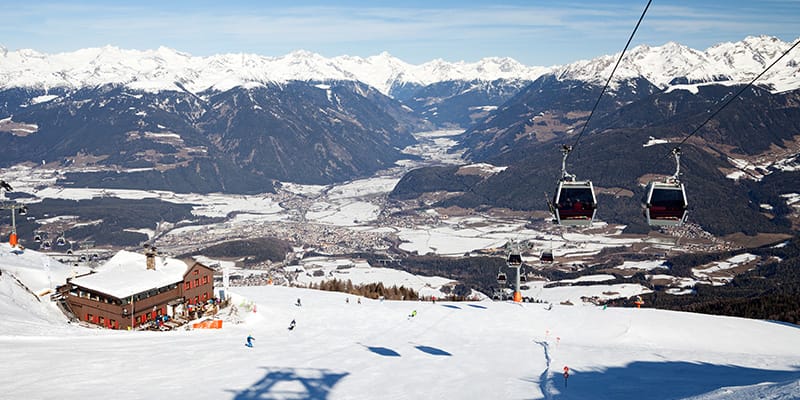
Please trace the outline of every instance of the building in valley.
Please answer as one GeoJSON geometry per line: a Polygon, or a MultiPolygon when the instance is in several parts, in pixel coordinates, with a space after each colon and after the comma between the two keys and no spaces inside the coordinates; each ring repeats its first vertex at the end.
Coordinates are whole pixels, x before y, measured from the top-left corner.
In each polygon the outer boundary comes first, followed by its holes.
{"type": "Polygon", "coordinates": [[[213,269],[196,262],[188,264],[181,260],[157,256],[154,248],[148,248],[145,255],[123,250],[88,274],[68,279],[66,284],[58,289],[72,313],[80,320],[111,329],[127,329],[145,326],[165,315],[173,318],[186,315],[191,311],[204,306],[214,297],[213,282],[213,269]]]}

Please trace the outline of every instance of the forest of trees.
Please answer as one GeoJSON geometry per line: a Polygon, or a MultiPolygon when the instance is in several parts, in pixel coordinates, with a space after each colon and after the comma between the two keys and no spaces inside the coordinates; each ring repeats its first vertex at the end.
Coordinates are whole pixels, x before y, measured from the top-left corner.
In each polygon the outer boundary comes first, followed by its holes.
{"type": "MultiPolygon", "coordinates": [[[[672,295],[665,292],[665,288],[653,287],[642,272],[629,277],[618,276],[615,280],[605,283],[636,283],[652,287],[653,293],[642,296],[647,307],[788,322],[795,324],[800,324],[800,237],[796,237],[780,245],[715,253],[700,253],[684,254],[672,257],[665,263],[670,269],[652,270],[647,273],[664,273],[686,277],[691,276],[691,269],[711,262],[723,260],[744,252],[754,254],[769,262],[760,263],[755,269],[735,277],[729,285],[719,286],[698,284],[692,295],[672,295]]],[[[454,295],[467,295],[471,288],[490,295],[498,286],[496,279],[498,272],[505,272],[509,278],[513,278],[513,270],[507,268],[504,258],[487,256],[458,258],[430,256],[409,256],[391,267],[419,275],[447,277],[460,282],[454,289],[454,295]]],[[[607,263],[592,265],[574,273],[555,270],[537,271],[538,274],[552,281],[576,278],[583,275],[592,275],[622,262],[611,257],[607,263]]],[[[612,303],[617,306],[633,306],[632,299],[620,299],[612,303]]],[[[372,265],[378,265],[377,260],[365,254],[359,254],[369,260],[372,265]]],[[[610,248],[603,251],[610,256],[622,249],[610,248]]],[[[573,285],[592,285],[592,281],[573,285]]],[[[632,256],[625,254],[626,259],[632,256]]]]}
{"type": "MultiPolygon", "coordinates": [[[[784,245],[777,247],[773,246],[746,250],[750,253],[772,260],[736,277],[728,284],[723,286],[697,285],[694,293],[690,295],[674,296],[659,291],[642,297],[652,307],[658,308],[760,319],[781,321],[796,324],[800,323],[800,238],[796,237],[784,245]]],[[[731,256],[729,252],[717,254],[689,254],[671,259],[673,270],[684,271],[689,270],[694,266],[731,256]]]]}
{"type": "Polygon", "coordinates": [[[258,238],[234,240],[221,243],[190,253],[182,255],[182,257],[188,257],[201,254],[210,257],[237,259],[245,259],[244,264],[257,264],[268,260],[274,262],[283,261],[291,250],[291,243],[285,240],[271,237],[260,237],[258,238]]]}
{"type": "Polygon", "coordinates": [[[412,289],[401,286],[394,285],[390,287],[386,287],[381,283],[374,283],[354,285],[351,280],[344,280],[334,279],[317,283],[312,283],[309,288],[328,291],[333,291],[346,293],[373,299],[383,298],[389,300],[420,300],[419,294],[412,289]]]}

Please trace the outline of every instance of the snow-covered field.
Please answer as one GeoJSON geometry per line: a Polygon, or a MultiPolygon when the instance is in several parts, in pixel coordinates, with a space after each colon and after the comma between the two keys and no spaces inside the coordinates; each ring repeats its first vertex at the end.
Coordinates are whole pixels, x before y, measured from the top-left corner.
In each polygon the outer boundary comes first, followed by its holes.
{"type": "Polygon", "coordinates": [[[30,250],[19,256],[9,253],[7,244],[0,259],[0,362],[7,370],[0,377],[1,397],[12,399],[140,399],[144,398],[241,399],[647,399],[800,399],[800,327],[771,322],[647,309],[583,307],[510,302],[424,303],[362,299],[359,305],[353,295],[278,286],[234,288],[235,303],[255,302],[256,312],[241,311],[244,323],[224,323],[223,329],[162,332],[124,332],[89,329],[67,324],[46,296],[39,298],[22,288],[11,274],[35,291],[48,285],[48,276],[67,276],[69,269],[30,250]],[[248,333],[256,338],[253,349],[243,346],[248,333]],[[285,329],[292,319],[298,321],[295,331],[285,329]],[[569,366],[570,377],[564,382],[563,367],[569,366]],[[301,297],[302,307],[293,305],[301,297]]]}

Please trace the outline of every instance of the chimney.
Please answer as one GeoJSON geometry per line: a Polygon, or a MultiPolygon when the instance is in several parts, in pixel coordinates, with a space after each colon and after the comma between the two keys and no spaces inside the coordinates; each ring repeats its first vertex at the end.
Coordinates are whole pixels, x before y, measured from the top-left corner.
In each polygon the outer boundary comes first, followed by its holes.
{"type": "Polygon", "coordinates": [[[155,262],[155,258],[157,253],[156,248],[157,247],[153,246],[145,245],[146,267],[147,270],[154,270],[156,269],[155,262]]]}

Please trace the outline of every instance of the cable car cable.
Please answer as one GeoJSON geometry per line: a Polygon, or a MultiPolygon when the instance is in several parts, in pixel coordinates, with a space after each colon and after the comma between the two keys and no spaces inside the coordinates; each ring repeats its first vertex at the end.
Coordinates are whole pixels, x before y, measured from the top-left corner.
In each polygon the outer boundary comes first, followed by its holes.
{"type": "Polygon", "coordinates": [[[715,116],[741,95],[746,90],[752,86],[755,81],[756,81],[767,72],[785,56],[800,44],[800,40],[798,40],[778,58],[774,60],[771,64],[742,88],[733,96],[726,101],[721,107],[711,114],[708,118],[681,141],[676,147],[679,147],[685,143],[688,139],[694,135],[703,127],[715,116]]]}
{"type": "Polygon", "coordinates": [[[649,0],[642,13],[624,48],[621,53],[611,73],[607,79],[604,86],[593,107],[581,131],[571,148],[575,148],[583,135],[595,111],[596,110],[603,95],[606,91],[614,74],[625,54],[642,21],[652,1],[653,0],[649,0]]]}
{"type": "Polygon", "coordinates": [[[653,0],[648,1],[616,62],[579,133],[572,146],[562,144],[562,166],[557,188],[552,203],[548,200],[548,206],[553,214],[554,222],[560,225],[569,225],[590,226],[595,218],[597,210],[597,202],[593,186],[590,180],[581,181],[576,180],[576,176],[567,172],[566,166],[568,157],[585,133],[593,116],[597,109],[604,94],[608,89],[615,73],[622,61],[653,0]]]}
{"type": "MultiPolygon", "coordinates": [[[[712,119],[736,99],[745,91],[749,88],[784,57],[796,47],[800,44],[800,39],[795,42],[795,43],[776,59],[760,73],[725,102],[717,110],[710,114],[704,122],[703,122],[673,148],[679,148],[693,136],[699,132],[701,128],[705,126],[712,119]]],[[[661,157],[654,160],[653,167],[661,161],[671,155],[673,150],[670,150],[661,157]]],[[[616,197],[625,188],[620,188],[611,196],[616,197]]]]}

